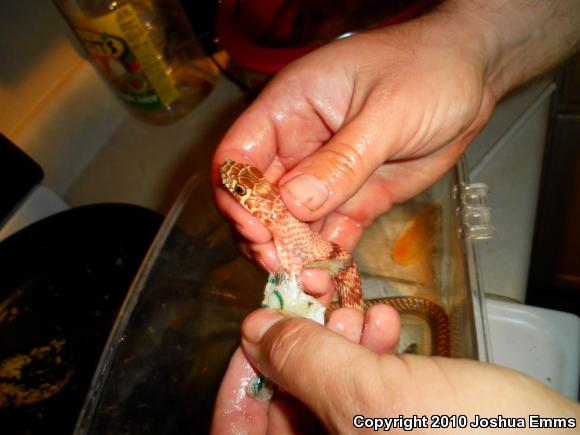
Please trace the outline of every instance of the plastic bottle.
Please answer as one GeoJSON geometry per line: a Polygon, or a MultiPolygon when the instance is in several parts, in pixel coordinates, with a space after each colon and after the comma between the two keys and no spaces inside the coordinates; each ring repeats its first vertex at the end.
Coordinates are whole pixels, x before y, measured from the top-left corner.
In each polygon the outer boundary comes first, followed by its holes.
{"type": "Polygon", "coordinates": [[[171,124],[186,115],[207,96],[214,84],[216,73],[211,63],[203,53],[196,39],[178,0],[54,0],[96,65],[131,112],[140,119],[156,124],[171,124]]]}

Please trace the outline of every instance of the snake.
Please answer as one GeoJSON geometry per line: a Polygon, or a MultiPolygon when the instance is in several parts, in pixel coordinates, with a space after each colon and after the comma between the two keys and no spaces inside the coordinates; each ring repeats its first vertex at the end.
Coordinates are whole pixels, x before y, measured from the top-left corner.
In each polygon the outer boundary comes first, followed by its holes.
{"type": "Polygon", "coordinates": [[[361,280],[357,267],[351,255],[337,244],[327,239],[311,229],[309,225],[293,216],[284,203],[277,187],[255,166],[237,162],[228,159],[222,163],[219,170],[222,184],[230,193],[233,198],[255,217],[271,232],[279,262],[281,271],[287,274],[299,274],[306,269],[324,269],[329,271],[338,293],[339,306],[352,308],[364,311],[374,304],[383,303],[396,309],[401,315],[408,314],[417,315],[428,324],[433,334],[433,355],[449,356],[449,324],[447,315],[440,306],[425,298],[414,296],[403,296],[380,298],[367,301],[363,300],[361,280]]]}

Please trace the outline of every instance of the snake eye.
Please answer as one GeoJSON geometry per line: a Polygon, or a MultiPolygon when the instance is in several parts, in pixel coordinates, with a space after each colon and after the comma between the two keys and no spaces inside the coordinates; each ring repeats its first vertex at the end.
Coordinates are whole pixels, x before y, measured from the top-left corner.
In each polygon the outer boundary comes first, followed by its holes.
{"type": "Polygon", "coordinates": [[[246,189],[242,186],[238,184],[234,188],[234,192],[239,195],[244,195],[246,193],[246,189]]]}

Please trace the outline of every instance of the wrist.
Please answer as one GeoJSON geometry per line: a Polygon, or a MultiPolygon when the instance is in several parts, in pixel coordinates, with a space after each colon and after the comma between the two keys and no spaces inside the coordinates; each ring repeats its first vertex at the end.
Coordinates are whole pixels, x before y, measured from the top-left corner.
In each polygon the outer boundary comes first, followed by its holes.
{"type": "Polygon", "coordinates": [[[484,85],[498,101],[511,90],[542,74],[551,70],[580,47],[580,0],[547,0],[540,2],[534,2],[507,0],[447,0],[435,11],[445,16],[447,25],[451,34],[458,34],[462,44],[470,44],[478,48],[485,61],[484,85]]]}
{"type": "MultiPolygon", "coordinates": [[[[435,24],[441,39],[446,38],[446,40],[454,44],[461,53],[461,57],[469,59],[478,69],[483,87],[490,91],[496,101],[502,98],[506,91],[503,84],[504,78],[498,66],[503,48],[503,42],[494,28],[489,22],[487,16],[481,13],[481,8],[471,7],[463,0],[449,0],[442,3],[433,13],[433,19],[437,20],[435,24]]],[[[477,4],[473,1],[472,5],[477,4]]]]}

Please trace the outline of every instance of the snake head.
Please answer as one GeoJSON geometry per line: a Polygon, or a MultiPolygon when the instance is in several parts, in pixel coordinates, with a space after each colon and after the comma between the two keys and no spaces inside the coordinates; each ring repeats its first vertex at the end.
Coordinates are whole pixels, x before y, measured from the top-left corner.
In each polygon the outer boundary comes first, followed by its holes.
{"type": "Polygon", "coordinates": [[[264,202],[272,202],[278,195],[277,189],[269,180],[265,178],[261,171],[255,167],[248,165],[235,162],[227,159],[220,167],[220,172],[222,183],[235,199],[249,211],[253,214],[257,215],[261,206],[264,202]]]}

